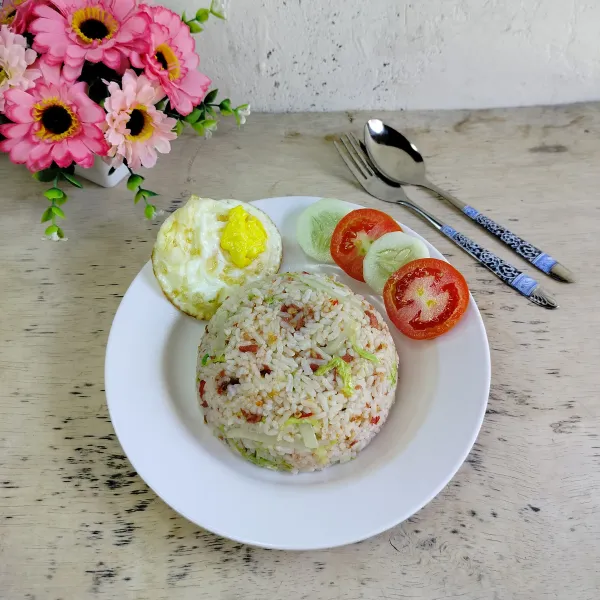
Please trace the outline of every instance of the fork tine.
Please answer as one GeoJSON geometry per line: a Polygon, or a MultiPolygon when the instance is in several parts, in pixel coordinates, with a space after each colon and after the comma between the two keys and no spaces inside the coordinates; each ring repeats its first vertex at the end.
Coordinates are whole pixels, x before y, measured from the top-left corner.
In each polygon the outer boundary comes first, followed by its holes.
{"type": "Polygon", "coordinates": [[[335,140],[334,145],[340,156],[343,160],[348,168],[357,180],[361,185],[364,183],[365,179],[364,175],[357,166],[352,156],[348,156],[341,147],[335,140]]]}
{"type": "Polygon", "coordinates": [[[366,171],[368,175],[374,176],[375,174],[372,169],[367,157],[361,147],[357,139],[353,133],[351,133],[347,136],[361,162],[361,164],[366,171]]]}
{"type": "Polygon", "coordinates": [[[360,171],[364,178],[370,177],[370,173],[366,170],[358,157],[356,156],[349,138],[345,134],[340,136],[340,140],[342,143],[348,155],[354,163],[355,167],[360,171]]]}

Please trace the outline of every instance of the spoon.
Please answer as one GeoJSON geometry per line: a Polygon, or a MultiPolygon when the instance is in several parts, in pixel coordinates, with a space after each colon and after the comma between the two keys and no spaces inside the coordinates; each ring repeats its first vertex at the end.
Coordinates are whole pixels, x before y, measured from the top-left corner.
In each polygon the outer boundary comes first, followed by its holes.
{"type": "Polygon", "coordinates": [[[550,256],[504,227],[431,182],[427,177],[424,159],[417,147],[398,131],[386,125],[380,119],[370,119],[365,126],[365,144],[369,157],[379,171],[389,179],[397,183],[422,187],[435,192],[469,217],[476,223],[500,239],[503,243],[543,272],[560,281],[573,283],[574,277],[570,271],[550,256]]]}

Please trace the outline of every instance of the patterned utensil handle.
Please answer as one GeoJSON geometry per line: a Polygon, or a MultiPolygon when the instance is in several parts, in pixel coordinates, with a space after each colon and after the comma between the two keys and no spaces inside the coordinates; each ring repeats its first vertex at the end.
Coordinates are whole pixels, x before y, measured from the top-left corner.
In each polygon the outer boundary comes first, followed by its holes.
{"type": "Polygon", "coordinates": [[[517,236],[506,228],[491,219],[470,206],[465,206],[463,212],[479,225],[497,237],[504,243],[543,272],[550,275],[553,268],[558,262],[550,256],[531,244],[517,236]]]}
{"type": "Polygon", "coordinates": [[[441,230],[446,236],[504,282],[534,303],[547,308],[558,308],[557,304],[552,297],[541,289],[537,281],[522,272],[496,255],[480,246],[469,238],[448,225],[444,225],[441,230]]]}

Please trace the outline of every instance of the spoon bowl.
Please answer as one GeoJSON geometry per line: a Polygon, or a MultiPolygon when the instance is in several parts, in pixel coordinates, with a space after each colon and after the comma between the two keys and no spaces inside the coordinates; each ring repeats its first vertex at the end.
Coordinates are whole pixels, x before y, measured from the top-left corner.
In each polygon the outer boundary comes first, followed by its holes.
{"type": "Polygon", "coordinates": [[[426,169],[423,157],[415,145],[408,140],[403,134],[388,126],[378,119],[371,119],[366,123],[364,138],[368,156],[381,172],[389,179],[397,183],[420,186],[426,182],[426,169]]]}

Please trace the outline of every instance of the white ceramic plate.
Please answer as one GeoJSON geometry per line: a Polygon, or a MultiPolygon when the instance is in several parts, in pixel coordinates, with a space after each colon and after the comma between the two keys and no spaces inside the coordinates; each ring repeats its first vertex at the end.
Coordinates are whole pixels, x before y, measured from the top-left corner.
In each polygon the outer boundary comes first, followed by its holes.
{"type": "MultiPolygon", "coordinates": [[[[465,460],[478,434],[486,410],[490,381],[490,354],[483,322],[473,298],[465,316],[451,332],[429,343],[407,340],[390,324],[400,358],[399,382],[396,402],[382,431],[355,461],[310,474],[293,475],[262,469],[241,459],[211,434],[197,405],[195,377],[196,355],[204,325],[178,312],[162,295],[149,262],[134,280],[121,303],[112,326],[106,354],[106,391],[111,418],[120,442],[137,472],[167,504],[196,524],[218,534],[244,543],[271,548],[301,550],[329,548],[362,540],[389,529],[417,512],[443,489],[465,460]]],[[[368,287],[345,276],[337,267],[318,265],[306,257],[295,240],[295,223],[300,212],[318,198],[290,197],[260,200],[254,203],[271,217],[284,237],[284,271],[333,272],[385,314],[382,299],[371,294],[368,287]]],[[[432,257],[444,257],[429,243],[432,257]]],[[[417,235],[404,225],[405,232],[417,235]]]]}

